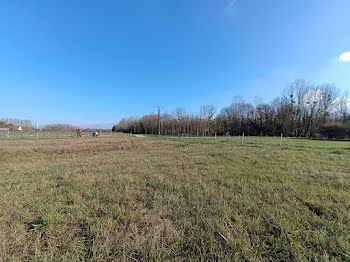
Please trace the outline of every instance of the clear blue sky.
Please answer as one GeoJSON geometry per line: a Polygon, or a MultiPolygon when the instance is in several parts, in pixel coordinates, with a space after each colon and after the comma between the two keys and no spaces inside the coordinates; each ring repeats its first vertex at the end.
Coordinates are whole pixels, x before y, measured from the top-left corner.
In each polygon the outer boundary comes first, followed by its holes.
{"type": "Polygon", "coordinates": [[[233,96],[239,94],[252,102],[257,95],[267,101],[280,94],[286,85],[296,78],[304,78],[315,83],[329,82],[344,90],[350,90],[350,62],[338,59],[341,54],[350,50],[350,0],[239,0],[235,1],[219,0],[115,0],[111,1],[71,0],[49,0],[22,1],[13,0],[0,2],[0,88],[1,104],[0,117],[15,117],[45,123],[60,122],[77,124],[81,126],[109,126],[126,116],[147,114],[155,111],[154,105],[162,105],[169,113],[179,106],[195,113],[202,104],[213,104],[220,108],[229,104],[233,96]]]}

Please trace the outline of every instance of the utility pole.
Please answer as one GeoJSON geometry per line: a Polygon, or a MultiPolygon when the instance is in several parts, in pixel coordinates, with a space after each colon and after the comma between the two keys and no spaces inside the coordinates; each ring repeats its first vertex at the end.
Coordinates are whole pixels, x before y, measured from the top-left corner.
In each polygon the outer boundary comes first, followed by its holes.
{"type": "Polygon", "coordinates": [[[158,108],[158,133],[160,137],[161,134],[161,125],[160,110],[160,106],[158,105],[159,106],[154,106],[158,108]]]}
{"type": "Polygon", "coordinates": [[[36,139],[38,139],[38,138],[39,124],[37,120],[36,123],[36,139]]]}

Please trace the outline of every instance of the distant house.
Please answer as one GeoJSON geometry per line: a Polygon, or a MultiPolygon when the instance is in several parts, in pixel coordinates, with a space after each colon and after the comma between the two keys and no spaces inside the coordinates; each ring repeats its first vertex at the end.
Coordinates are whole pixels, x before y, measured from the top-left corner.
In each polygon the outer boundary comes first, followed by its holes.
{"type": "Polygon", "coordinates": [[[8,126],[11,132],[12,131],[18,131],[19,128],[23,129],[19,126],[10,125],[8,126]]]}

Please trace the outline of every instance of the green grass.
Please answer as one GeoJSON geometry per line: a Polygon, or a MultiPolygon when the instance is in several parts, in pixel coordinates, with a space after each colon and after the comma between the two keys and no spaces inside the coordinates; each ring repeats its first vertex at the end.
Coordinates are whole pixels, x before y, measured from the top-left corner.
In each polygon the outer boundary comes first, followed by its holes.
{"type": "Polygon", "coordinates": [[[156,137],[142,138],[118,138],[39,140],[0,140],[0,260],[7,261],[229,261],[350,261],[350,142],[337,142],[284,139],[282,147],[279,146],[279,138],[263,138],[262,143],[255,137],[246,138],[242,147],[239,138],[196,138],[160,139],[156,137]]]}

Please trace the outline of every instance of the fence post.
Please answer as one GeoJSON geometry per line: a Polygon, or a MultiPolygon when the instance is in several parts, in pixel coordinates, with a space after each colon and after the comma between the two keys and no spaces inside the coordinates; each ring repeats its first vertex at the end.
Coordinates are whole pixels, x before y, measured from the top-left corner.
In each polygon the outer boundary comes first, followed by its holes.
{"type": "Polygon", "coordinates": [[[281,133],[280,142],[280,146],[282,146],[283,133],[281,133]]]}
{"type": "Polygon", "coordinates": [[[244,133],[243,131],[242,138],[242,142],[241,142],[243,146],[244,140],[244,133]]]}
{"type": "Polygon", "coordinates": [[[262,141],[262,132],[261,130],[260,137],[260,144],[262,141]]]}

